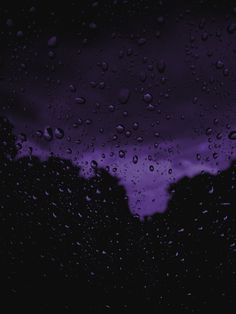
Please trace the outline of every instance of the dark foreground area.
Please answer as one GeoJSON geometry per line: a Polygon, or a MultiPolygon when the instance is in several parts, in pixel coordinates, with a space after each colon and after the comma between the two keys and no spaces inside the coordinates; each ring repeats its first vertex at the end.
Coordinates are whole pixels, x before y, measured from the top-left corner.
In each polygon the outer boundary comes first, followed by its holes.
{"type": "Polygon", "coordinates": [[[1,313],[104,313],[109,312],[132,313],[132,311],[150,313],[203,313],[207,310],[227,313],[232,312],[236,302],[236,266],[235,262],[236,250],[235,206],[236,202],[236,162],[232,162],[230,167],[216,176],[201,174],[191,179],[185,177],[168,191],[172,194],[166,214],[157,214],[142,221],[131,215],[125,190],[113,176],[101,169],[95,169],[95,176],[90,179],[84,179],[80,174],[80,169],[74,166],[70,161],[52,157],[43,162],[33,156],[16,159],[17,148],[11,124],[6,118],[0,118],[0,125],[0,263],[1,313]]]}

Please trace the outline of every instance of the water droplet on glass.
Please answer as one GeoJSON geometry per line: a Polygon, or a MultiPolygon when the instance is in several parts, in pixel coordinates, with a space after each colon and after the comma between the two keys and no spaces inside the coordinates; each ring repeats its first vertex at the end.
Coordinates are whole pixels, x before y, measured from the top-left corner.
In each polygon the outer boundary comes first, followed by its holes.
{"type": "Polygon", "coordinates": [[[78,97],[75,99],[76,103],[80,104],[84,104],[86,101],[87,100],[83,97],[78,97]]]}
{"type": "Polygon", "coordinates": [[[53,133],[52,128],[48,127],[47,126],[44,130],[43,136],[45,140],[50,141],[53,139],[53,133]]]}
{"type": "Polygon", "coordinates": [[[153,98],[151,94],[150,93],[146,93],[143,95],[143,99],[146,103],[150,103],[151,102],[153,98]]]}
{"type": "Polygon", "coordinates": [[[222,69],[224,67],[224,63],[220,60],[218,60],[216,64],[216,68],[218,69],[222,69]]]}
{"type": "Polygon", "coordinates": [[[125,156],[125,151],[121,150],[119,152],[119,156],[120,158],[124,158],[125,156]]]}
{"type": "Polygon", "coordinates": [[[135,155],[133,157],[133,163],[136,164],[138,163],[138,157],[139,156],[135,155]]]}
{"type": "Polygon", "coordinates": [[[92,169],[97,169],[98,164],[97,163],[95,160],[92,160],[90,164],[92,169]]]}
{"type": "Polygon", "coordinates": [[[64,133],[63,129],[59,128],[56,128],[54,133],[56,138],[58,139],[62,139],[64,137],[64,133]]]}
{"type": "Polygon", "coordinates": [[[149,169],[152,173],[154,171],[154,167],[155,166],[151,165],[150,164],[149,169]]]}
{"type": "Polygon", "coordinates": [[[231,131],[228,136],[229,139],[232,140],[236,140],[236,131],[231,131]]]}
{"type": "Polygon", "coordinates": [[[236,28],[236,24],[234,23],[230,23],[227,27],[227,31],[229,34],[233,34],[235,32],[236,28]]]}
{"type": "Polygon", "coordinates": [[[116,127],[117,134],[118,133],[120,134],[124,132],[125,128],[122,124],[118,124],[116,127]]]}
{"type": "Polygon", "coordinates": [[[166,68],[166,65],[164,61],[162,60],[160,60],[157,64],[157,68],[160,73],[164,73],[166,68]]]}
{"type": "Polygon", "coordinates": [[[57,37],[55,36],[51,36],[53,37],[49,38],[48,43],[48,47],[55,48],[57,46],[58,40],[57,42],[57,37]]]}
{"type": "Polygon", "coordinates": [[[127,88],[122,88],[119,93],[119,95],[118,99],[121,104],[126,104],[128,102],[130,95],[130,90],[127,88]]]}

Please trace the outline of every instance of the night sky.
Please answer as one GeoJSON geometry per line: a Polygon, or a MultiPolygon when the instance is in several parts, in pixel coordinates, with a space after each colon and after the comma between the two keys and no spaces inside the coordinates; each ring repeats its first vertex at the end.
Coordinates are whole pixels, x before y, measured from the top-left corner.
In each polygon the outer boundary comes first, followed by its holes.
{"type": "MultiPolygon", "coordinates": [[[[49,276],[46,292],[34,308],[42,314],[54,308],[57,292],[51,301],[47,294],[51,290],[56,291],[60,276],[74,281],[82,277],[78,290],[85,286],[82,299],[92,296],[87,306],[70,301],[76,290],[64,283],[61,295],[66,295],[67,301],[57,308],[69,313],[85,308],[85,312],[103,313],[107,311],[139,309],[137,297],[143,299],[143,309],[155,309],[156,313],[202,313],[206,309],[220,306],[224,309],[233,304],[235,284],[235,205],[236,113],[236,7],[230,0],[220,4],[215,1],[153,1],[135,0],[88,1],[45,2],[37,1],[24,1],[14,4],[9,1],[0,5],[0,109],[1,143],[1,210],[0,215],[3,244],[0,249],[3,260],[2,268],[7,270],[6,286],[13,294],[9,300],[19,298],[21,306],[25,306],[22,295],[27,294],[42,276],[49,276]],[[50,260],[43,267],[39,261],[42,255],[50,260]],[[28,267],[32,261],[37,264],[36,269],[28,267]],[[60,243],[49,242],[55,237],[60,243]],[[119,293],[121,302],[115,301],[119,293]],[[121,234],[122,240],[114,240],[121,234]],[[106,237],[111,239],[107,245],[106,237]]],[[[3,313],[16,313],[10,308],[3,313]]]]}

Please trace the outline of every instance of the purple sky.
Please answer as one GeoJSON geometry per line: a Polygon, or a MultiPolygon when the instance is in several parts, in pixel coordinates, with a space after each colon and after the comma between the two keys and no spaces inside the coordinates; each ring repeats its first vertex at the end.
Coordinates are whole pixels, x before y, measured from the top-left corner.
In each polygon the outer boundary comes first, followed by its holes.
{"type": "Polygon", "coordinates": [[[10,104],[5,111],[15,126],[17,134],[26,133],[27,141],[23,143],[22,155],[29,147],[33,147],[33,154],[46,158],[51,152],[70,159],[81,166],[85,176],[91,175],[90,162],[95,159],[100,167],[110,167],[110,173],[118,176],[127,190],[131,211],[142,216],[151,214],[157,211],[163,212],[166,208],[169,197],[166,191],[170,183],[175,182],[185,175],[192,176],[204,170],[213,173],[225,168],[235,156],[236,141],[230,140],[227,135],[236,128],[235,85],[236,35],[227,33],[228,20],[207,18],[204,28],[199,27],[201,20],[191,18],[167,24],[160,38],[155,29],[146,31],[142,25],[139,29],[132,30],[132,24],[129,31],[113,34],[108,30],[101,34],[99,38],[84,45],[72,34],[71,38],[57,34],[48,34],[48,38],[34,39],[26,50],[21,43],[16,53],[11,46],[9,55],[5,56],[7,63],[5,70],[6,79],[0,84],[2,99],[10,104]],[[54,136],[52,142],[35,136],[37,130],[44,131],[46,127],[63,129],[65,135],[63,139],[58,139],[54,136]],[[48,48],[48,39],[53,35],[57,36],[58,43],[56,48],[48,48]]]}

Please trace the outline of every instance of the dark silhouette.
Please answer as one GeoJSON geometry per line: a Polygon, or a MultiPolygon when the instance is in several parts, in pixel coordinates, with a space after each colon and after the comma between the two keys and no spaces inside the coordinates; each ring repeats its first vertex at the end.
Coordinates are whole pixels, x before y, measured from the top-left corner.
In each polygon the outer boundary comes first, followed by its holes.
{"type": "Polygon", "coordinates": [[[6,118],[0,118],[0,194],[0,252],[1,313],[81,313],[102,313],[111,312],[130,313],[134,310],[159,313],[204,313],[208,308],[212,311],[221,310],[228,313],[235,304],[236,283],[235,279],[236,265],[235,254],[236,248],[235,207],[236,209],[235,184],[236,162],[217,176],[202,174],[191,179],[185,178],[168,189],[172,196],[166,213],[154,215],[142,221],[131,215],[125,190],[116,179],[103,169],[96,169],[94,177],[87,180],[80,176],[80,169],[67,160],[51,157],[45,162],[33,156],[16,159],[16,144],[11,125],[6,118]]]}

